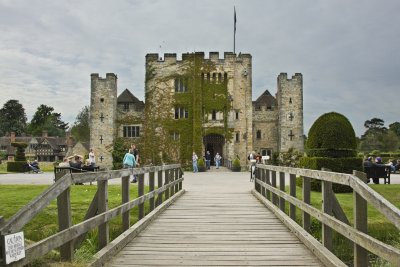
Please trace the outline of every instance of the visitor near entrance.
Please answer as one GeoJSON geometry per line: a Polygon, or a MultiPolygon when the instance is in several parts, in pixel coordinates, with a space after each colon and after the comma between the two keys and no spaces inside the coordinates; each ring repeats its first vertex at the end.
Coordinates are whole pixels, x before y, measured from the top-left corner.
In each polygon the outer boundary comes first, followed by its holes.
{"type": "Polygon", "coordinates": [[[217,151],[215,158],[214,157],[216,168],[219,169],[221,158],[221,157],[217,151]]]}
{"type": "Polygon", "coordinates": [[[198,168],[197,164],[198,158],[195,152],[193,152],[192,157],[193,172],[196,173],[198,172],[198,168]]]}
{"type": "Polygon", "coordinates": [[[95,160],[95,156],[93,148],[90,148],[89,156],[88,161],[89,159],[89,165],[93,167],[94,167],[96,162],[95,160]]]}
{"type": "Polygon", "coordinates": [[[206,168],[209,169],[210,169],[211,161],[211,155],[209,151],[207,151],[205,156],[206,162],[206,168]]]}

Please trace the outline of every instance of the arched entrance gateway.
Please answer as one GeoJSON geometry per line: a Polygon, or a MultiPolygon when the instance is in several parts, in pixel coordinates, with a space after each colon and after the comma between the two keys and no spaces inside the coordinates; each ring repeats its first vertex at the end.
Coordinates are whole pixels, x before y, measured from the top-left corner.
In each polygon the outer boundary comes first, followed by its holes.
{"type": "Polygon", "coordinates": [[[218,153],[220,154],[222,158],[221,164],[223,167],[224,159],[223,151],[225,140],[225,139],[223,135],[215,134],[209,134],[205,136],[204,136],[203,140],[205,151],[210,151],[211,157],[212,155],[211,164],[215,166],[214,158],[217,152],[218,153]]]}

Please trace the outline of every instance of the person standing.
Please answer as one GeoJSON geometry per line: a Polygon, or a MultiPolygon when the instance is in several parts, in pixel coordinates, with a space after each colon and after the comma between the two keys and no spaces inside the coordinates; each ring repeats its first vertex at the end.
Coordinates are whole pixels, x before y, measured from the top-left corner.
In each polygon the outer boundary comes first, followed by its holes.
{"type": "Polygon", "coordinates": [[[90,148],[89,157],[89,165],[93,167],[94,167],[96,162],[95,161],[95,156],[93,148],[90,148]]]}
{"type": "MultiPolygon", "coordinates": [[[[131,151],[130,153],[134,155],[135,160],[135,164],[134,168],[135,167],[139,165],[139,153],[138,149],[137,149],[135,144],[131,144],[131,147],[130,151],[131,151]]],[[[136,183],[137,179],[137,175],[135,175],[137,174],[133,175],[133,180],[130,182],[135,183],[136,183]]]]}
{"type": "MultiPolygon", "coordinates": [[[[123,167],[126,168],[134,168],[136,164],[135,158],[130,148],[127,153],[125,155],[123,161],[123,167]]],[[[132,183],[136,183],[137,181],[135,176],[134,176],[132,181],[130,182],[132,183]]]]}
{"type": "Polygon", "coordinates": [[[211,161],[211,155],[209,151],[207,151],[205,156],[206,162],[206,168],[209,169],[210,169],[211,161]]]}
{"type": "Polygon", "coordinates": [[[219,169],[221,157],[218,152],[217,152],[214,159],[215,160],[216,168],[217,169],[219,169]]]}
{"type": "Polygon", "coordinates": [[[192,157],[193,172],[196,173],[198,172],[198,168],[197,164],[198,158],[195,152],[193,152],[192,157]]]}

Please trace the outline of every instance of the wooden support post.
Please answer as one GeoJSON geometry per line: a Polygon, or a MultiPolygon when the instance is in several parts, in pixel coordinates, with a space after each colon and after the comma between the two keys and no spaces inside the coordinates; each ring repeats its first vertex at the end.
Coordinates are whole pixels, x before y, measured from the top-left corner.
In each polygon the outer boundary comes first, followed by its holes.
{"type": "MultiPolygon", "coordinates": [[[[266,183],[269,185],[271,185],[270,174],[270,170],[267,169],[266,172],[266,183]]],[[[271,193],[269,189],[266,189],[266,197],[270,202],[271,198],[271,193]]]]}
{"type": "MultiPolygon", "coordinates": [[[[140,197],[144,195],[144,174],[139,174],[138,177],[138,197],[140,197]]],[[[140,220],[145,216],[144,203],[142,203],[138,205],[138,220],[140,220]]]]}
{"type": "MultiPolygon", "coordinates": [[[[171,169],[169,171],[169,183],[172,183],[174,180],[174,171],[175,170],[171,169]]],[[[170,187],[170,196],[171,198],[174,194],[174,187],[172,187],[174,186],[170,187]]]]}
{"type": "MultiPolygon", "coordinates": [[[[303,201],[304,203],[309,204],[311,203],[311,182],[309,177],[303,177],[303,183],[302,187],[303,201]]],[[[303,225],[303,229],[310,233],[311,229],[311,219],[309,214],[304,211],[302,213],[303,225]]]]}
{"type": "MultiPolygon", "coordinates": [[[[280,179],[279,183],[279,187],[280,191],[285,192],[285,174],[284,172],[280,172],[279,175],[279,179],[280,179]]],[[[279,200],[279,206],[281,211],[285,212],[285,199],[282,197],[280,197],[279,200]]]]}
{"type": "MultiPolygon", "coordinates": [[[[149,174],[149,190],[150,192],[154,191],[155,183],[155,172],[153,171],[152,170],[149,174]]],[[[149,206],[150,212],[154,210],[155,206],[155,197],[153,197],[149,199],[149,206]]]]}
{"type": "MultiPolygon", "coordinates": [[[[126,203],[129,202],[130,198],[130,176],[124,176],[123,178],[122,176],[121,189],[122,203],[126,203]]],[[[125,231],[130,228],[130,211],[125,211],[127,212],[122,213],[122,230],[125,231]]]]}
{"type": "MultiPolygon", "coordinates": [[[[165,179],[164,183],[165,185],[169,184],[170,180],[170,172],[171,171],[167,170],[165,172],[165,179]]],[[[165,191],[165,200],[169,199],[170,194],[170,190],[168,189],[166,190],[165,191]]]]}
{"type": "MultiPolygon", "coordinates": [[[[272,171],[272,178],[271,176],[272,182],[272,187],[276,188],[276,171],[272,171]]],[[[272,202],[275,206],[276,205],[278,204],[278,198],[276,194],[272,193],[272,202]]]]}
{"type": "MultiPolygon", "coordinates": [[[[158,170],[157,180],[157,184],[158,188],[161,188],[163,185],[163,180],[162,175],[163,177],[163,172],[161,169],[159,172],[158,170]]],[[[163,196],[163,192],[160,192],[157,197],[156,206],[158,206],[162,204],[163,200],[162,201],[163,196]]]]}
{"type": "MultiPolygon", "coordinates": [[[[70,186],[66,190],[57,197],[57,205],[58,217],[59,231],[65,230],[72,226],[72,217],[70,197],[70,186]]],[[[74,244],[73,239],[60,247],[60,257],[62,261],[72,261],[74,257],[74,244]]],[[[55,173],[55,182],[69,172],[65,170],[55,173]]]]}
{"type": "MultiPolygon", "coordinates": [[[[101,180],[103,181],[98,181],[98,208],[99,214],[100,214],[108,210],[108,180],[101,180]]],[[[100,249],[106,246],[109,242],[109,225],[107,221],[106,223],[100,224],[98,228],[99,249],[100,249]]]]}
{"type": "MultiPolygon", "coordinates": [[[[322,185],[322,196],[323,200],[322,207],[322,211],[327,214],[332,216],[333,215],[332,208],[332,199],[333,195],[332,184],[331,182],[323,181],[321,181],[322,185]]],[[[328,226],[324,224],[322,226],[322,242],[323,244],[328,250],[333,251],[333,242],[332,229],[328,226]]]]}
{"type": "MultiPolygon", "coordinates": [[[[174,174],[175,180],[177,180],[179,179],[179,172],[180,172],[179,168],[178,168],[174,169],[175,176],[174,174]]],[[[176,194],[179,190],[179,186],[178,182],[175,186],[175,192],[176,194]]]]}
{"type": "MultiPolygon", "coordinates": [[[[364,233],[367,233],[367,201],[354,191],[353,190],[354,222],[354,227],[358,230],[364,233]]],[[[368,254],[367,250],[360,246],[354,243],[354,267],[368,266],[368,254]]],[[[363,180],[365,173],[361,173],[359,178],[363,180]]],[[[353,171],[353,175],[357,176],[357,172],[353,171]]]]}
{"type": "MultiPolygon", "coordinates": [[[[290,174],[290,194],[292,197],[296,197],[296,175],[294,174],[290,174]]],[[[290,204],[289,214],[291,219],[294,219],[292,220],[296,221],[296,206],[294,204],[290,204]]]]}
{"type": "MultiPolygon", "coordinates": [[[[259,172],[260,170],[260,175],[261,181],[265,183],[266,181],[266,171],[265,169],[261,169],[260,167],[259,172]]],[[[266,189],[263,185],[261,188],[261,195],[265,197],[266,195],[266,189]]]]}
{"type": "MultiPolygon", "coordinates": [[[[179,173],[179,177],[178,175],[179,179],[183,177],[183,173],[181,169],[181,168],[178,169],[179,173]]],[[[179,184],[179,191],[182,190],[182,181],[180,181],[179,184]]]]}

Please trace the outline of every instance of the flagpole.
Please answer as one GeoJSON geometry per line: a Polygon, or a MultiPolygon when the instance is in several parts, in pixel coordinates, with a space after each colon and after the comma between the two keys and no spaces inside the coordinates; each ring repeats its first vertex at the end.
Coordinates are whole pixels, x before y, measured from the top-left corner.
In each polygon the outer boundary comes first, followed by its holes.
{"type": "Polygon", "coordinates": [[[234,48],[233,51],[235,55],[235,42],[236,28],[236,16],[235,5],[234,8],[234,48]]]}

